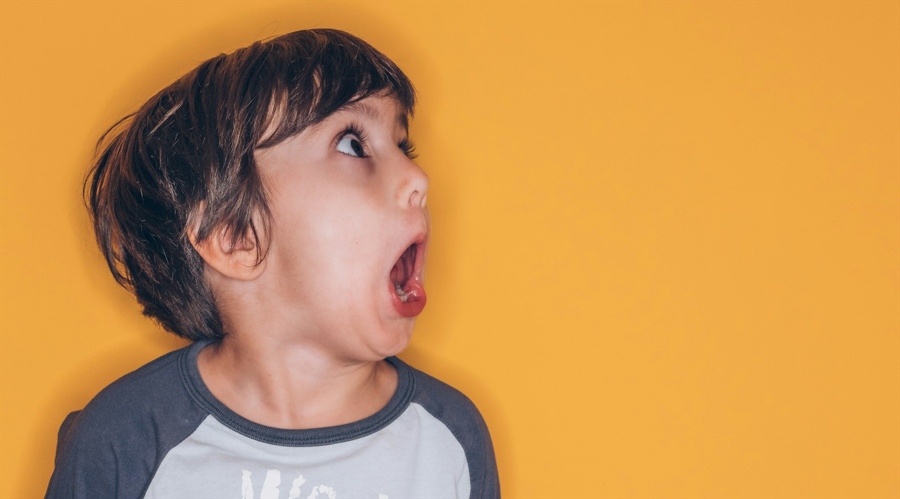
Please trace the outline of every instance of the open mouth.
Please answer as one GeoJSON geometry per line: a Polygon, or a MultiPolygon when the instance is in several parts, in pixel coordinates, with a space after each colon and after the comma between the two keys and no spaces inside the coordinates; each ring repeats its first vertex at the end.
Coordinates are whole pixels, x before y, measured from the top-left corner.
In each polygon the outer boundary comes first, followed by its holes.
{"type": "Polygon", "coordinates": [[[416,244],[412,244],[406,250],[391,270],[391,280],[397,294],[401,301],[406,303],[411,295],[411,291],[406,291],[404,288],[409,281],[414,272],[417,249],[416,244]]]}
{"type": "Polygon", "coordinates": [[[410,245],[401,255],[390,271],[390,283],[392,288],[395,308],[403,317],[412,317],[418,315],[424,308],[426,297],[421,277],[421,272],[423,261],[424,244],[416,242],[410,245]]]}

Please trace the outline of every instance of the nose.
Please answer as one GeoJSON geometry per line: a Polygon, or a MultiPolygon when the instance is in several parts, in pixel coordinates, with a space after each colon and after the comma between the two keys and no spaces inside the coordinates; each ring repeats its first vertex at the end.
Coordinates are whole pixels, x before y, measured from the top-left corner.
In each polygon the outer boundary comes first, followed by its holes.
{"type": "Polygon", "coordinates": [[[405,158],[400,185],[398,191],[398,201],[402,207],[425,208],[429,181],[427,174],[416,164],[410,160],[405,158]]]}

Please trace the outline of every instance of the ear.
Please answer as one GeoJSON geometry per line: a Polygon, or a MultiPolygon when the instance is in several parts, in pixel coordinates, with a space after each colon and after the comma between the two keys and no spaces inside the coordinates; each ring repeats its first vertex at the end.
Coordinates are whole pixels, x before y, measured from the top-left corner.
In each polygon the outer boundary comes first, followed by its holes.
{"type": "Polygon", "coordinates": [[[254,280],[262,274],[265,268],[266,260],[258,261],[259,256],[264,252],[257,247],[259,243],[250,232],[244,234],[235,241],[228,230],[223,227],[214,229],[210,235],[202,241],[197,241],[196,230],[191,230],[189,237],[192,245],[208,266],[220,274],[229,278],[245,281],[254,280]]]}

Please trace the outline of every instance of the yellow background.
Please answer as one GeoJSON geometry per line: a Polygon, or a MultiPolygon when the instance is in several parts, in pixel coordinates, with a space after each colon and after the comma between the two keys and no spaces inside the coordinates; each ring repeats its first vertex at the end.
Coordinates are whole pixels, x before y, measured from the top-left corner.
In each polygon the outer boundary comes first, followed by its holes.
{"type": "Polygon", "coordinates": [[[2,151],[2,382],[0,494],[4,498],[42,497],[50,474],[58,424],[109,382],[182,343],[142,318],[133,299],[112,281],[93,242],[79,190],[96,139],[110,124],[204,59],[273,35],[307,27],[338,27],[360,35],[393,58],[417,84],[421,102],[411,131],[432,184],[429,197],[434,227],[426,309],[405,359],[460,388],[479,405],[493,433],[505,497],[900,498],[900,2],[771,2],[451,2],[24,2],[1,0],[0,5],[0,147],[2,151]]]}

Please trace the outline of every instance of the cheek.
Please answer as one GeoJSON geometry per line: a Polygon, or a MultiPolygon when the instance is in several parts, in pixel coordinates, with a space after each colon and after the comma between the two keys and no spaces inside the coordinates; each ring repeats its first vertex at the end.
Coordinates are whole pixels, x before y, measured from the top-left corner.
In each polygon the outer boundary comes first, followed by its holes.
{"type": "Polygon", "coordinates": [[[354,286],[375,284],[380,274],[388,272],[393,262],[386,262],[393,251],[389,221],[385,207],[378,204],[379,197],[365,189],[360,190],[351,185],[335,185],[319,182],[315,188],[293,189],[290,197],[284,184],[275,203],[271,203],[273,223],[273,243],[282,257],[291,259],[291,274],[317,280],[320,286],[347,288],[354,286]]]}
{"type": "Polygon", "coordinates": [[[275,234],[273,257],[277,258],[279,265],[276,271],[294,287],[298,286],[313,291],[315,295],[333,302],[343,302],[359,300],[364,288],[371,294],[372,283],[376,282],[379,269],[379,252],[371,241],[359,234],[364,227],[355,227],[340,220],[317,218],[314,224],[299,224],[291,230],[275,234]]]}

